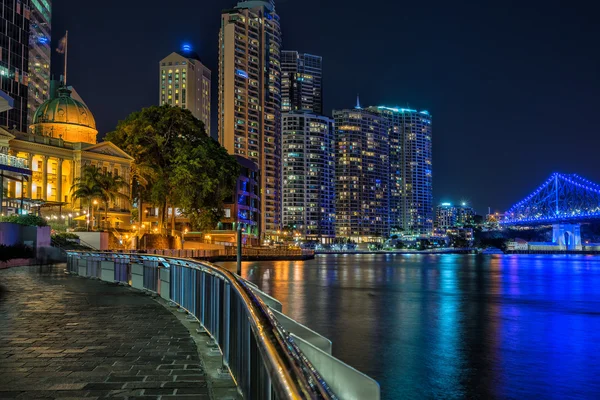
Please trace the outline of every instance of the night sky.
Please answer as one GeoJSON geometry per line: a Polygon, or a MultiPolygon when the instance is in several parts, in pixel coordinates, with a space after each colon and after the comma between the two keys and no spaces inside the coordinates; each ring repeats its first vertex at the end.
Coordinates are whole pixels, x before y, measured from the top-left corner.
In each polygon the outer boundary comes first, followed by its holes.
{"type": "MultiPolygon", "coordinates": [[[[278,0],[276,5],[282,24],[284,48],[323,56],[325,110],[353,107],[359,92],[362,105],[396,105],[429,110],[434,116],[434,196],[436,201],[468,201],[483,215],[489,207],[502,212],[535,189],[553,172],[576,173],[600,183],[598,111],[600,107],[600,53],[598,49],[600,30],[595,20],[600,7],[591,2],[541,1],[483,2],[430,1],[410,2],[391,1],[278,0]]],[[[185,42],[190,43],[213,73],[213,137],[216,124],[218,34],[221,10],[235,6],[236,0],[167,1],[163,0],[130,0],[95,2],[76,0],[55,0],[53,5],[52,40],[54,49],[65,30],[69,30],[69,84],[74,86],[95,115],[101,137],[131,112],[158,103],[158,61],[185,42]]],[[[63,70],[60,54],[53,53],[53,73],[57,75],[63,70]]]]}

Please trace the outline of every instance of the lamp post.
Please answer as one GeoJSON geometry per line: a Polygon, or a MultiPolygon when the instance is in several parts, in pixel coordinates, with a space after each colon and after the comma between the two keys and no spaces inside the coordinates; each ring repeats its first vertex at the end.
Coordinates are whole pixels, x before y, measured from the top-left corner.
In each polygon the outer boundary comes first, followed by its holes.
{"type": "Polygon", "coordinates": [[[93,203],[92,213],[93,223],[93,227],[98,227],[96,214],[95,210],[95,206],[99,205],[97,200],[94,200],[93,203]]]}
{"type": "Polygon", "coordinates": [[[185,244],[184,246],[185,240],[185,236],[188,232],[188,230],[189,229],[185,228],[182,235],[182,250],[185,250],[185,244]]]}
{"type": "Polygon", "coordinates": [[[238,222],[237,225],[237,273],[240,277],[241,275],[241,271],[242,251],[242,230],[241,223],[238,222]]]}

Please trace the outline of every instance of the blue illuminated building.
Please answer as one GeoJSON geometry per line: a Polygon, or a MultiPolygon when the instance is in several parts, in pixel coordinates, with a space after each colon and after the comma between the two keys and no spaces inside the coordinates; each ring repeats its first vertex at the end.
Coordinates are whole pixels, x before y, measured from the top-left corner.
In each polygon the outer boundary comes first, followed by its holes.
{"type": "Polygon", "coordinates": [[[240,174],[236,183],[236,189],[233,195],[223,203],[224,215],[218,226],[219,231],[210,233],[216,238],[220,235],[224,236],[221,241],[226,241],[226,238],[234,237],[233,232],[237,229],[237,225],[242,224],[244,244],[249,245],[258,245],[259,234],[260,210],[260,192],[259,188],[260,180],[260,172],[257,164],[246,158],[235,154],[235,158],[240,166],[240,174]]]}

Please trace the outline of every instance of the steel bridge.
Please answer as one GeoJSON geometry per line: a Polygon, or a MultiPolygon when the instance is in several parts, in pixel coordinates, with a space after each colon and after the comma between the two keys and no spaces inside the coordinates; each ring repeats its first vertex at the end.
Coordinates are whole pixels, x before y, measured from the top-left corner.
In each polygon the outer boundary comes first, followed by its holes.
{"type": "Polygon", "coordinates": [[[565,174],[555,173],[537,189],[526,198],[513,206],[510,210],[506,212],[505,218],[499,222],[503,227],[518,226],[533,226],[553,225],[553,244],[564,250],[581,250],[582,246],[581,241],[580,227],[581,223],[591,222],[595,220],[600,220],[600,185],[594,183],[575,174],[565,174]]]}
{"type": "Polygon", "coordinates": [[[504,226],[533,226],[589,222],[600,218],[600,186],[575,174],[570,175],[555,173],[535,191],[522,201],[516,204],[505,214],[505,218],[500,223],[504,226]]]}

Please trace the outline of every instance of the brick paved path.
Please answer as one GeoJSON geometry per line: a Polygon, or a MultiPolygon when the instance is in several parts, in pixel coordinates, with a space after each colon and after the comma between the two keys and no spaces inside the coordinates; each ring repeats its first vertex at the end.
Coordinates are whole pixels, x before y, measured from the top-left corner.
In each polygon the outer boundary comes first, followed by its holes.
{"type": "Polygon", "coordinates": [[[209,399],[206,377],[194,343],[188,331],[170,311],[147,296],[131,289],[88,279],[73,277],[64,274],[63,265],[55,267],[19,267],[0,271],[0,399],[74,399],[78,398],[181,399],[209,399]]]}

